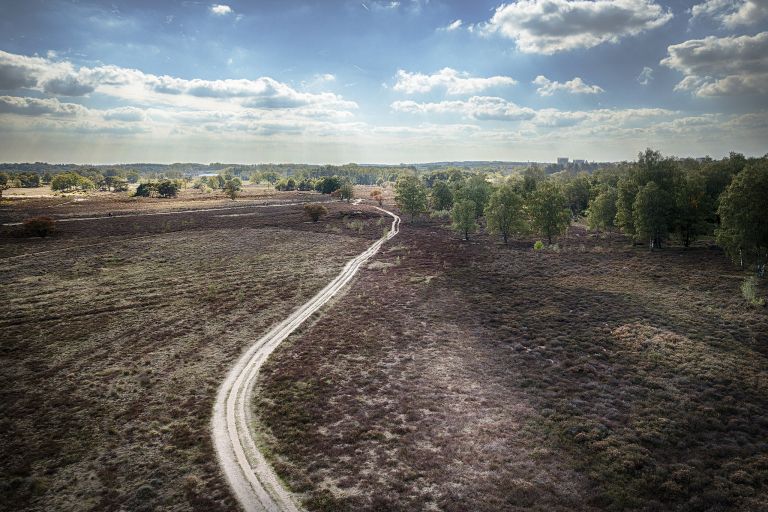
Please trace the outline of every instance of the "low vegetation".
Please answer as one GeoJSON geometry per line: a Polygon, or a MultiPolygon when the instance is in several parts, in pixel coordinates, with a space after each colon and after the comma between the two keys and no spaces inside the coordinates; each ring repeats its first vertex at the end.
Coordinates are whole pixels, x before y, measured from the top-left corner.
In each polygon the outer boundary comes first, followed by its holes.
{"type": "MultiPolygon", "coordinates": [[[[378,213],[352,211],[344,204],[334,204],[321,224],[305,223],[302,207],[221,210],[177,215],[141,216],[160,200],[138,201],[105,196],[98,200],[59,205],[55,199],[13,202],[0,212],[3,222],[39,207],[54,216],[65,214],[104,219],[61,223],[57,235],[44,240],[12,236],[16,228],[0,231],[4,304],[7,310],[0,323],[4,339],[0,348],[0,447],[0,511],[86,510],[130,510],[223,511],[237,508],[219,471],[208,431],[214,395],[230,366],[249,343],[324,286],[347,260],[379,236],[378,213]],[[141,209],[121,213],[133,215],[117,222],[106,214],[127,206],[141,209]],[[345,227],[351,219],[357,219],[364,229],[345,227]]],[[[164,199],[162,205],[195,208],[194,202],[164,199]]],[[[213,200],[196,206],[231,204],[213,200]]]]}
{"type": "Polygon", "coordinates": [[[746,306],[738,291],[742,279],[722,253],[705,247],[668,249],[652,253],[631,247],[624,235],[590,232],[577,225],[558,239],[558,250],[531,250],[535,239],[515,237],[505,246],[480,231],[469,245],[456,240],[443,220],[406,224],[397,239],[360,275],[355,286],[316,322],[279,348],[263,369],[254,409],[270,460],[310,510],[478,510],[763,510],[768,504],[768,401],[765,389],[768,376],[768,309],[746,306]]]}
{"type": "Polygon", "coordinates": [[[328,213],[327,209],[321,204],[313,203],[315,204],[308,204],[304,205],[304,209],[306,213],[313,222],[318,222],[320,218],[328,213]]]}
{"type": "Polygon", "coordinates": [[[23,232],[30,236],[35,236],[43,238],[53,234],[55,231],[55,220],[49,216],[39,216],[26,219],[23,223],[23,232]]]}

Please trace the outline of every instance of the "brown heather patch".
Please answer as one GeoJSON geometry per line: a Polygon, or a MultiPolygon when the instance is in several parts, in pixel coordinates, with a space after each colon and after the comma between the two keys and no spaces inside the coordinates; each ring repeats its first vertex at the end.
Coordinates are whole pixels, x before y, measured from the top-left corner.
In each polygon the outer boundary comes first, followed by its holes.
{"type": "Polygon", "coordinates": [[[237,508],[219,471],[210,441],[209,422],[216,389],[241,351],[293,308],[309,299],[341,269],[342,265],[379,235],[378,214],[366,213],[365,208],[334,204],[329,218],[312,225],[303,217],[302,206],[257,210],[255,215],[223,218],[207,212],[166,217],[135,217],[119,223],[114,219],[62,223],[56,237],[44,239],[2,238],[2,303],[0,355],[0,510],[176,510],[231,510],[237,508]],[[352,230],[345,227],[346,217],[361,218],[367,228],[352,230]],[[167,232],[162,224],[169,220],[175,223],[167,232]]]}
{"type": "Polygon", "coordinates": [[[558,251],[533,252],[533,240],[514,241],[508,248],[481,234],[465,244],[439,223],[427,222],[405,228],[317,322],[279,348],[265,366],[255,407],[266,447],[278,471],[314,510],[768,510],[768,359],[768,316],[765,309],[747,307],[739,293],[740,273],[717,251],[703,246],[687,251],[671,249],[653,253],[629,247],[620,236],[591,234],[575,226],[558,251]]]}

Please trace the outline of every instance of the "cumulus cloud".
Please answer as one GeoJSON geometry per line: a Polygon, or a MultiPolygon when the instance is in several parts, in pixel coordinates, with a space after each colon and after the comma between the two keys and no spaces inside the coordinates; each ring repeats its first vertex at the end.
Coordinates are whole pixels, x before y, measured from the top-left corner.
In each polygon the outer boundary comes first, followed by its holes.
{"type": "Polygon", "coordinates": [[[146,120],[146,115],[144,110],[134,107],[122,107],[111,109],[104,111],[103,116],[104,120],[114,120],[126,122],[138,122],[146,120]]]}
{"type": "Polygon", "coordinates": [[[467,118],[477,120],[494,120],[515,121],[532,118],[535,114],[534,110],[526,107],[521,107],[512,102],[496,97],[474,96],[465,101],[447,101],[427,103],[419,103],[412,101],[396,101],[391,104],[391,108],[396,111],[410,113],[437,114],[459,114],[467,118]]]}
{"type": "Polygon", "coordinates": [[[45,99],[25,97],[5,96],[0,96],[0,113],[7,114],[14,114],[28,116],[47,116],[70,117],[86,114],[87,109],[78,104],[66,103],[61,103],[55,98],[45,99]]]}
{"type": "Polygon", "coordinates": [[[515,85],[517,81],[507,76],[495,76],[483,78],[477,77],[471,77],[468,73],[459,71],[446,67],[436,73],[429,75],[416,72],[412,73],[399,69],[396,75],[396,82],[392,89],[408,94],[425,93],[440,88],[445,89],[446,93],[450,95],[473,94],[492,87],[515,85]]]}
{"type": "Polygon", "coordinates": [[[231,7],[225,4],[214,4],[209,7],[211,13],[218,16],[224,16],[234,13],[231,7]]]}
{"type": "MultiPolygon", "coordinates": [[[[296,108],[308,106],[350,110],[358,108],[355,102],[345,100],[337,94],[325,92],[302,92],[272,78],[212,80],[186,79],[164,75],[160,76],[145,73],[139,70],[114,66],[83,67],[77,68],[68,62],[61,62],[39,57],[29,57],[0,51],[0,89],[10,90],[29,87],[56,96],[81,96],[95,92],[123,99],[177,105],[212,107],[213,103],[200,101],[225,102],[236,101],[247,107],[282,108],[296,108]]],[[[331,81],[333,75],[328,74],[318,77],[323,81],[331,81]]]]}
{"type": "Polygon", "coordinates": [[[573,94],[596,94],[604,92],[604,89],[596,85],[587,85],[579,76],[573,79],[563,83],[549,80],[544,75],[539,75],[531,82],[538,86],[537,93],[541,96],[550,96],[559,90],[573,94]]]}
{"type": "Polygon", "coordinates": [[[768,0],[707,0],[703,2],[695,5],[691,9],[691,21],[701,18],[710,18],[719,22],[724,26],[728,28],[734,28],[744,25],[754,25],[768,18],[768,0]]]}
{"type": "Polygon", "coordinates": [[[636,78],[637,82],[642,85],[646,85],[653,80],[653,69],[647,66],[644,66],[640,73],[636,78]]]}
{"type": "Polygon", "coordinates": [[[668,47],[668,56],[661,61],[662,65],[681,72],[686,76],[677,84],[676,90],[691,91],[700,96],[740,95],[745,94],[768,94],[768,32],[763,32],[753,36],[732,36],[719,38],[714,36],[688,41],[668,47]]]}
{"type": "Polygon", "coordinates": [[[499,5],[489,21],[480,27],[483,34],[497,34],[515,41],[519,50],[525,53],[551,54],[581,48],[590,48],[606,42],[616,43],[624,37],[637,35],[665,24],[673,17],[672,13],[652,0],[519,0],[512,3],[499,5]]]}
{"type": "Polygon", "coordinates": [[[86,81],[81,81],[77,76],[69,75],[53,77],[42,82],[43,91],[47,93],[62,96],[81,96],[89,94],[95,90],[95,85],[86,81]]]}
{"type": "Polygon", "coordinates": [[[414,114],[452,114],[476,121],[497,121],[518,122],[531,129],[544,128],[564,128],[577,126],[591,130],[601,130],[621,127],[628,128],[645,125],[656,120],[674,119],[680,112],[656,108],[624,109],[599,109],[583,111],[564,111],[556,109],[543,109],[537,110],[521,106],[501,98],[476,96],[464,101],[446,101],[426,103],[411,101],[397,101],[391,104],[391,108],[395,111],[414,114]]]}

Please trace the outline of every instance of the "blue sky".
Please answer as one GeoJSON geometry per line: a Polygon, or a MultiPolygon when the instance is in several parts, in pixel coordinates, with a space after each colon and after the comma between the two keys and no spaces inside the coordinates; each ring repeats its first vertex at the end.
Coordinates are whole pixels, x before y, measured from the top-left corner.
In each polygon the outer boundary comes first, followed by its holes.
{"type": "Polygon", "coordinates": [[[598,161],[631,159],[648,145],[669,154],[719,157],[733,150],[756,156],[768,152],[768,0],[524,0],[512,2],[418,0],[297,2],[285,0],[215,3],[211,2],[4,0],[0,22],[0,160],[94,163],[199,161],[344,163],[349,162],[391,163],[454,160],[552,161],[559,155],[598,161]]]}

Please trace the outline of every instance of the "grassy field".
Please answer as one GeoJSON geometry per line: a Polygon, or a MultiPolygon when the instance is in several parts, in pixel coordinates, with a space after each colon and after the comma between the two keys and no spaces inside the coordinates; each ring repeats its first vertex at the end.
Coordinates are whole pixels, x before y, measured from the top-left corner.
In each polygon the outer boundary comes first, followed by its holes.
{"type": "MultiPolygon", "coordinates": [[[[194,207],[185,198],[175,201],[148,200],[134,203],[98,198],[83,203],[62,205],[54,199],[3,202],[0,219],[9,223],[43,211],[60,219],[78,216],[102,216],[117,210],[130,217],[60,222],[53,238],[33,239],[18,236],[19,226],[4,226],[0,246],[3,314],[0,353],[0,510],[232,510],[236,507],[219,472],[210,441],[209,425],[212,405],[218,385],[242,350],[294,307],[307,300],[339,271],[345,262],[381,235],[386,221],[364,207],[329,203],[329,216],[317,223],[306,222],[301,205],[252,209],[247,201],[221,203],[241,209],[155,216],[141,214],[194,207]]],[[[283,203],[320,197],[285,194],[269,200],[283,203]]],[[[198,208],[222,206],[215,200],[196,203],[198,208]]]]}
{"type": "Polygon", "coordinates": [[[278,470],[311,510],[444,510],[448,511],[543,510],[768,510],[768,312],[747,305],[738,290],[744,275],[717,250],[704,244],[690,250],[672,248],[654,252],[630,247],[620,235],[595,235],[575,226],[555,250],[532,251],[533,240],[515,241],[508,248],[482,234],[465,243],[438,221],[409,225],[358,278],[352,290],[334,304],[318,322],[277,349],[263,370],[255,409],[266,451],[278,470]]]}

